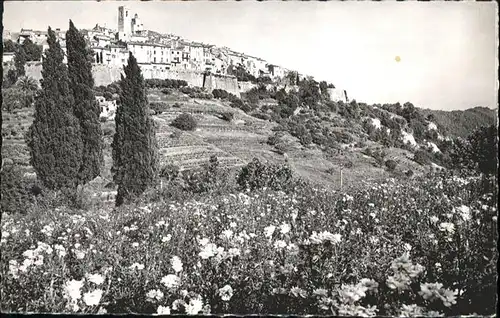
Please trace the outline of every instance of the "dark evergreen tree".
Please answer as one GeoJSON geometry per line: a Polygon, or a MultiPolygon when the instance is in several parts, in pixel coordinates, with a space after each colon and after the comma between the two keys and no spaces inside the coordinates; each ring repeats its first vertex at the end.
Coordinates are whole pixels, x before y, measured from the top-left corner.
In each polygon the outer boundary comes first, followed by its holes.
{"type": "Polygon", "coordinates": [[[473,132],[468,138],[470,146],[469,156],[471,161],[477,165],[477,169],[483,173],[488,174],[497,174],[498,170],[498,128],[494,124],[487,127],[482,127],[473,132]]]}
{"type": "Polygon", "coordinates": [[[20,77],[25,75],[25,66],[27,59],[27,55],[22,46],[18,46],[14,56],[14,63],[16,71],[16,75],[17,75],[16,79],[20,77]]]}
{"type": "Polygon", "coordinates": [[[64,54],[54,32],[49,27],[48,32],[48,42],[49,48],[46,53],[42,64],[43,68],[42,73],[43,78],[41,91],[36,95],[34,120],[28,132],[27,141],[31,156],[31,163],[45,186],[52,189],[75,188],[77,184],[77,177],[81,163],[83,147],[81,139],[80,126],[78,120],[74,115],[74,102],[69,85],[68,69],[63,62],[64,54]]]}
{"type": "Polygon", "coordinates": [[[157,173],[158,151],[154,123],[151,117],[147,99],[144,80],[135,57],[130,53],[128,63],[124,68],[125,77],[122,75],[120,83],[121,88],[120,105],[117,109],[115,118],[116,130],[112,144],[113,167],[112,169],[114,180],[118,187],[116,202],[118,206],[142,194],[155,180],[157,173]]]}
{"type": "Polygon", "coordinates": [[[4,52],[8,52],[15,53],[17,48],[18,44],[9,39],[3,42],[3,46],[4,52]]]}
{"type": "Polygon", "coordinates": [[[34,43],[28,38],[23,41],[22,46],[23,49],[26,55],[26,60],[29,61],[40,61],[40,60],[42,56],[42,50],[43,50],[42,46],[38,45],[34,43]]]}
{"type": "Polygon", "coordinates": [[[83,151],[82,164],[79,171],[79,183],[84,184],[92,180],[100,175],[100,171],[104,161],[102,149],[103,149],[103,136],[99,119],[100,113],[100,106],[95,98],[94,89],[94,80],[92,76],[92,68],[93,52],[87,48],[84,36],[78,31],[70,19],[69,31],[66,34],[66,41],[68,56],[68,67],[70,83],[70,87],[75,101],[75,115],[80,122],[81,134],[83,145],[83,151]]]}

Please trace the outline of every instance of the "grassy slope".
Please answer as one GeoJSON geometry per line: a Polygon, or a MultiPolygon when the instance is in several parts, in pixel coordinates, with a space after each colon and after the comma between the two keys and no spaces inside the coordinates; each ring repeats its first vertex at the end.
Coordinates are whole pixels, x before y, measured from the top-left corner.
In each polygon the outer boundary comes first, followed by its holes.
{"type": "MultiPolygon", "coordinates": [[[[348,161],[353,163],[352,168],[342,168],[343,187],[355,186],[360,183],[385,179],[391,175],[383,169],[372,166],[375,159],[361,155],[361,149],[347,148],[343,153],[327,158],[323,152],[315,147],[305,148],[301,146],[297,139],[287,134],[285,138],[290,142],[286,156],[281,155],[275,152],[273,147],[266,144],[267,138],[273,134],[272,129],[276,124],[249,116],[240,110],[229,107],[229,103],[224,101],[188,99],[177,96],[167,96],[157,91],[149,91],[149,101],[163,102],[170,106],[165,112],[156,117],[160,127],[158,137],[162,151],[163,162],[169,162],[187,168],[207,162],[212,154],[217,155],[227,167],[235,167],[247,163],[255,157],[273,163],[283,163],[287,161],[300,176],[330,188],[340,189],[340,168],[348,161]],[[167,124],[183,111],[194,115],[198,122],[198,128],[192,132],[182,132],[180,137],[170,137],[171,133],[176,130],[167,124]],[[232,122],[228,122],[218,117],[222,112],[231,112],[235,114],[232,122]],[[171,107],[175,103],[180,103],[181,107],[171,107]]],[[[394,159],[400,162],[399,171],[411,169],[416,172],[423,171],[422,167],[407,158],[411,156],[409,151],[394,148],[388,150],[388,159],[394,159]]]]}
{"type": "Polygon", "coordinates": [[[435,116],[435,123],[449,134],[455,136],[465,137],[473,131],[481,126],[485,126],[495,124],[497,123],[498,113],[498,109],[496,110],[483,107],[477,107],[461,111],[447,111],[423,109],[420,110],[425,117],[431,114],[435,116]]]}
{"type": "MultiPolygon", "coordinates": [[[[374,159],[363,155],[360,148],[347,148],[341,153],[329,157],[315,146],[303,147],[295,137],[285,134],[289,144],[286,156],[281,155],[274,151],[274,147],[267,144],[267,138],[273,134],[272,128],[277,124],[249,116],[240,110],[232,108],[224,101],[191,99],[182,94],[166,95],[158,91],[148,91],[149,101],[162,102],[169,106],[164,113],[153,117],[158,125],[157,137],[160,145],[161,163],[172,163],[183,169],[194,168],[208,162],[211,155],[216,155],[224,166],[235,169],[244,165],[254,158],[273,163],[283,163],[287,161],[300,176],[329,188],[340,189],[340,171],[342,170],[343,187],[355,187],[362,183],[384,179],[391,176],[384,168],[373,167],[374,159]],[[198,122],[198,128],[191,132],[181,131],[168,125],[181,112],[193,113],[198,122]],[[234,112],[234,118],[231,123],[221,119],[219,115],[224,112],[234,112]],[[352,163],[352,168],[341,168],[347,163],[352,163]],[[172,107],[177,103],[181,107],[172,107]]],[[[33,171],[29,164],[29,154],[21,133],[4,139],[5,144],[2,150],[4,156],[23,166],[28,171],[33,171]]],[[[386,159],[393,159],[399,162],[397,171],[401,172],[411,169],[418,173],[424,171],[423,167],[410,160],[412,154],[405,150],[392,148],[387,150],[388,155],[386,159]]],[[[103,180],[92,185],[94,189],[103,192],[110,191],[103,186],[112,180],[110,169],[112,164],[111,151],[112,133],[105,137],[105,168],[102,174],[103,180]]],[[[32,119],[32,110],[24,109],[15,114],[5,114],[4,128],[19,125],[27,129],[32,119]]],[[[114,123],[111,121],[103,124],[103,128],[113,129],[114,123]]],[[[368,145],[377,146],[377,144],[369,141],[368,145]]],[[[338,130],[348,129],[339,127],[338,130]]]]}

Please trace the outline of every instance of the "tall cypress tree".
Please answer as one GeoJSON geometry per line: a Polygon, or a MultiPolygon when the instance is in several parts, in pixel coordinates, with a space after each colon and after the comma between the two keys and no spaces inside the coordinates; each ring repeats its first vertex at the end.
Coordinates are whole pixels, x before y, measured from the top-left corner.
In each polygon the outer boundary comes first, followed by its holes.
{"type": "Polygon", "coordinates": [[[130,52],[128,62],[124,68],[125,78],[122,74],[120,83],[121,89],[121,103],[117,109],[115,118],[116,130],[112,144],[113,168],[114,180],[118,187],[116,202],[118,206],[143,193],[153,183],[157,173],[158,153],[154,123],[150,114],[146,93],[144,79],[134,56],[130,52]]]}
{"type": "Polygon", "coordinates": [[[31,156],[31,162],[43,184],[51,189],[74,188],[77,184],[77,176],[81,163],[83,147],[79,123],[74,114],[74,102],[69,85],[68,69],[63,62],[64,54],[54,32],[48,27],[48,42],[49,48],[45,53],[45,57],[42,64],[43,68],[42,73],[42,91],[36,96],[34,120],[28,132],[27,140],[31,156]]]}
{"type": "Polygon", "coordinates": [[[78,181],[82,184],[86,183],[98,176],[104,161],[102,149],[103,149],[103,136],[99,120],[100,112],[100,107],[97,101],[93,90],[94,84],[94,80],[92,76],[92,65],[93,55],[87,46],[84,37],[76,28],[70,19],[69,29],[66,34],[66,41],[68,56],[68,67],[70,83],[70,87],[75,101],[75,116],[79,119],[84,150],[83,153],[82,164],[79,171],[78,181]]]}
{"type": "Polygon", "coordinates": [[[16,74],[18,78],[25,75],[25,66],[27,59],[27,55],[22,45],[18,45],[14,57],[14,63],[16,70],[16,74]]]}

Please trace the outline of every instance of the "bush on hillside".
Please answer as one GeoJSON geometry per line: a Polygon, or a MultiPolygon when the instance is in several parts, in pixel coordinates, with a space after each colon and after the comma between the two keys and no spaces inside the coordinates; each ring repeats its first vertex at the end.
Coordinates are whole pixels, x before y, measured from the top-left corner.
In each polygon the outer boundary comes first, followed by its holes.
{"type": "Polygon", "coordinates": [[[205,193],[207,192],[220,194],[229,192],[233,184],[230,179],[230,175],[228,170],[221,167],[216,155],[212,155],[210,158],[208,163],[197,169],[183,171],[182,176],[185,186],[185,190],[191,193],[205,193]]]}
{"type": "Polygon", "coordinates": [[[234,113],[230,112],[225,112],[221,113],[221,116],[223,120],[230,122],[234,119],[234,113]]]}
{"type": "Polygon", "coordinates": [[[241,65],[233,66],[235,65],[230,65],[227,70],[227,73],[236,77],[239,82],[248,82],[257,83],[257,81],[256,77],[252,75],[241,65]]]}
{"type": "Polygon", "coordinates": [[[163,102],[150,102],[149,105],[150,109],[152,110],[154,114],[160,114],[163,112],[168,110],[169,109],[169,105],[167,103],[163,102]]]}
{"type": "Polygon", "coordinates": [[[385,166],[387,167],[388,171],[394,171],[396,169],[397,163],[396,161],[392,160],[389,160],[385,161],[385,166]]]}
{"type": "Polygon", "coordinates": [[[268,114],[260,112],[257,111],[257,112],[252,113],[251,115],[256,118],[264,120],[269,121],[271,120],[271,116],[268,114]]]}
{"type": "Polygon", "coordinates": [[[265,188],[269,188],[275,190],[285,190],[291,186],[292,178],[292,170],[286,165],[277,165],[261,163],[256,157],[251,162],[242,168],[237,178],[237,182],[241,190],[245,190],[249,189],[252,190],[265,188]]]}
{"type": "Polygon", "coordinates": [[[413,160],[418,163],[422,165],[426,165],[430,164],[432,160],[432,156],[428,151],[421,149],[420,149],[415,152],[413,160]]]}
{"type": "Polygon", "coordinates": [[[231,107],[240,109],[246,113],[248,113],[252,111],[253,109],[248,103],[244,102],[240,99],[234,99],[231,103],[230,105],[231,107]]]}
{"type": "Polygon", "coordinates": [[[192,115],[185,113],[184,113],[175,118],[174,120],[171,124],[171,126],[175,127],[182,130],[189,131],[196,129],[197,125],[197,123],[195,119],[192,115]]]}
{"type": "Polygon", "coordinates": [[[169,79],[145,79],[145,84],[146,88],[173,88],[177,89],[178,88],[187,87],[188,83],[187,82],[183,80],[169,79]]]}
{"type": "Polygon", "coordinates": [[[160,168],[159,175],[162,178],[168,181],[171,181],[177,178],[180,174],[180,170],[178,166],[171,164],[167,164],[160,168]]]}
{"type": "Polygon", "coordinates": [[[212,90],[212,95],[213,95],[215,99],[227,99],[229,97],[229,93],[225,90],[221,89],[216,89],[212,90]]]}
{"type": "Polygon", "coordinates": [[[273,146],[277,145],[281,140],[283,133],[279,132],[275,132],[273,135],[269,136],[267,140],[267,144],[273,146]]]}
{"type": "Polygon", "coordinates": [[[212,99],[214,96],[210,93],[206,92],[204,89],[197,87],[193,87],[185,86],[180,89],[181,92],[187,95],[192,98],[207,99],[212,99]]]}

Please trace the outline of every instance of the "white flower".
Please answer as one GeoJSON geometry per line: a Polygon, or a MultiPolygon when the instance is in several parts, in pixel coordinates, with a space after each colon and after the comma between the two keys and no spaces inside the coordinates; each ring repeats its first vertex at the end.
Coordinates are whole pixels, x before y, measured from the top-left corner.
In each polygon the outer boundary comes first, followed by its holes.
{"type": "Polygon", "coordinates": [[[278,249],[281,249],[286,247],[287,245],[285,241],[281,240],[277,240],[274,244],[274,247],[278,249]]]}
{"type": "Polygon", "coordinates": [[[369,239],[370,243],[374,245],[378,244],[379,242],[379,238],[374,236],[371,236],[369,239]]]}
{"type": "Polygon", "coordinates": [[[291,230],[291,228],[289,224],[284,223],[284,225],[283,223],[280,227],[280,231],[282,234],[286,234],[287,233],[291,230]]]}
{"type": "Polygon", "coordinates": [[[149,298],[152,299],[161,300],[164,296],[163,292],[160,290],[151,290],[145,295],[149,298]]]}
{"type": "Polygon", "coordinates": [[[165,243],[171,240],[171,234],[166,235],[168,236],[163,236],[161,240],[163,244],[164,243],[165,243]]]}
{"type": "Polygon", "coordinates": [[[232,237],[233,233],[233,231],[229,229],[228,229],[224,231],[223,230],[221,237],[222,235],[222,238],[230,239],[232,237]]]}
{"type": "Polygon", "coordinates": [[[35,254],[33,250],[26,250],[22,255],[26,258],[31,259],[35,257],[35,254]]]}
{"type": "Polygon", "coordinates": [[[23,266],[22,264],[19,268],[20,271],[25,272],[26,272],[28,268],[32,265],[33,265],[33,263],[32,259],[25,259],[23,262],[23,266]]]}
{"type": "Polygon", "coordinates": [[[80,260],[84,258],[85,256],[85,252],[76,250],[77,251],[74,251],[75,254],[78,260],[79,258],[80,260]]]}
{"type": "Polygon", "coordinates": [[[7,231],[2,231],[1,236],[2,239],[5,239],[9,237],[10,235],[11,234],[7,231]]]}
{"type": "Polygon", "coordinates": [[[228,301],[232,298],[233,294],[233,290],[231,286],[229,285],[225,285],[225,286],[219,289],[219,295],[223,301],[228,301]]]}
{"type": "Polygon", "coordinates": [[[231,248],[228,250],[228,254],[232,257],[239,256],[241,253],[239,248],[231,248]]]}
{"type": "Polygon", "coordinates": [[[83,299],[86,305],[89,306],[94,306],[98,305],[101,299],[103,291],[99,289],[98,289],[91,292],[85,293],[83,297],[83,299]]]}
{"type": "Polygon", "coordinates": [[[137,242],[135,242],[131,244],[133,245],[131,246],[135,247],[139,247],[139,243],[137,242]]]}
{"type": "Polygon", "coordinates": [[[185,309],[187,314],[192,315],[198,314],[203,308],[203,302],[201,296],[196,297],[198,298],[191,299],[189,303],[187,305],[186,303],[185,309]]]}
{"type": "Polygon", "coordinates": [[[171,264],[174,271],[177,273],[183,270],[183,264],[181,260],[178,256],[173,256],[171,260],[171,264]]]}
{"type": "Polygon", "coordinates": [[[430,219],[431,223],[436,224],[439,220],[439,218],[435,216],[431,216],[430,219]]]}
{"type": "Polygon", "coordinates": [[[180,279],[178,276],[171,274],[169,274],[161,279],[161,283],[168,288],[173,288],[177,287],[180,283],[180,279]]]}
{"type": "Polygon", "coordinates": [[[455,228],[453,223],[445,222],[444,222],[439,225],[441,231],[445,231],[449,233],[447,234],[451,234],[450,235],[454,233],[455,232],[455,228]]]}
{"type": "Polygon", "coordinates": [[[81,294],[80,290],[84,284],[84,280],[83,279],[79,281],[77,280],[72,280],[65,283],[64,288],[64,298],[71,300],[77,300],[81,298],[81,294]]]}
{"type": "Polygon", "coordinates": [[[66,252],[64,246],[57,244],[54,246],[54,250],[55,249],[58,256],[60,257],[64,257],[66,254],[66,252]]]}
{"type": "Polygon", "coordinates": [[[269,226],[264,228],[265,234],[266,237],[270,238],[273,234],[276,228],[274,225],[269,226]]]}
{"type": "Polygon", "coordinates": [[[208,244],[209,243],[209,239],[207,238],[202,238],[204,239],[199,239],[199,244],[202,246],[204,246],[208,244]]]}
{"type": "Polygon", "coordinates": [[[217,247],[215,244],[211,243],[205,245],[199,255],[202,259],[207,259],[214,256],[217,252],[217,247]]]}
{"type": "Polygon", "coordinates": [[[231,228],[234,228],[238,225],[234,222],[231,222],[230,225],[231,228]]]}
{"type": "Polygon", "coordinates": [[[136,263],[134,263],[128,268],[132,269],[136,269],[140,270],[144,269],[144,265],[142,264],[136,263]]]}
{"type": "Polygon", "coordinates": [[[464,205],[463,205],[458,208],[458,210],[459,210],[463,220],[465,221],[469,221],[471,219],[471,215],[470,208],[464,205]]]}
{"type": "Polygon", "coordinates": [[[170,315],[170,307],[166,306],[162,306],[160,305],[157,310],[157,314],[162,315],[170,315]]]}
{"type": "Polygon", "coordinates": [[[18,272],[19,268],[18,264],[16,260],[10,260],[9,263],[9,273],[16,278],[18,277],[18,272]]]}
{"type": "Polygon", "coordinates": [[[101,285],[104,281],[104,277],[102,275],[98,274],[89,274],[85,276],[88,278],[87,279],[91,282],[97,285],[101,285]]]}
{"type": "Polygon", "coordinates": [[[286,246],[287,250],[289,250],[292,255],[294,255],[298,254],[299,250],[298,246],[293,243],[290,243],[287,247],[286,246]]]}
{"type": "Polygon", "coordinates": [[[341,240],[341,235],[339,234],[333,234],[327,231],[322,232],[318,234],[314,230],[313,232],[309,239],[310,239],[313,244],[320,244],[324,242],[325,241],[329,241],[333,244],[339,243],[341,240]]]}

